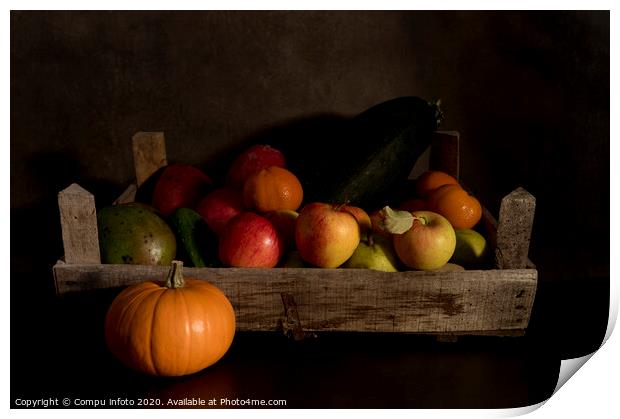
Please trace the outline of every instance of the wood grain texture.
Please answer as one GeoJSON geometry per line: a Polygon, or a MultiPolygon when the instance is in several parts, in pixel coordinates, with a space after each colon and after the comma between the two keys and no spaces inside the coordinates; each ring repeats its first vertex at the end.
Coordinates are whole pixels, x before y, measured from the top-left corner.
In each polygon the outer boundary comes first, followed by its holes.
{"type": "Polygon", "coordinates": [[[113,203],[114,205],[130,203],[135,201],[135,197],[137,192],[137,184],[134,182],[129,185],[125,190],[113,203]]]}
{"type": "Polygon", "coordinates": [[[70,264],[101,264],[98,236],[96,210],[94,196],[90,193],[75,183],[58,193],[58,202],[60,217],[65,261],[70,264]]]}
{"type": "Polygon", "coordinates": [[[305,339],[305,334],[298,314],[297,307],[293,294],[282,292],[281,297],[284,309],[284,315],[282,321],[282,327],[284,334],[292,336],[294,340],[299,341],[305,339]]]}
{"type": "Polygon", "coordinates": [[[529,193],[524,188],[519,187],[502,199],[497,227],[495,254],[496,264],[500,269],[517,269],[526,267],[528,263],[528,255],[530,240],[533,224],[535,209],[535,197],[529,193]]]}
{"type": "Polygon", "coordinates": [[[460,173],[459,165],[460,166],[459,148],[460,146],[460,136],[459,132],[453,131],[436,131],[432,139],[429,166],[431,170],[438,170],[449,174],[458,180],[460,173]]]}
{"type": "MultiPolygon", "coordinates": [[[[451,333],[483,331],[520,330],[527,328],[536,290],[537,274],[536,270],[505,270],[429,272],[415,271],[392,273],[353,269],[284,269],[184,268],[185,276],[207,280],[220,288],[228,297],[235,308],[238,330],[257,331],[279,331],[286,316],[282,299],[282,292],[294,297],[299,318],[304,330],[321,331],[397,332],[418,333],[451,333]]],[[[107,265],[90,266],[70,265],[60,262],[53,268],[59,294],[77,293],[88,290],[122,287],[150,279],[161,280],[165,278],[168,268],[163,266],[107,265]]]]}
{"type": "Polygon", "coordinates": [[[139,186],[155,172],[160,168],[167,165],[165,138],[163,132],[138,132],[132,138],[132,145],[137,185],[139,186]]]}

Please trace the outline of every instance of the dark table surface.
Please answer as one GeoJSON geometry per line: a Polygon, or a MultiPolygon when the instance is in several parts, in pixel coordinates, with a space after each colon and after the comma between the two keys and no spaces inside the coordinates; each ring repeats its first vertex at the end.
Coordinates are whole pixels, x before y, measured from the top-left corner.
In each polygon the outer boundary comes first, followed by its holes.
{"type": "Polygon", "coordinates": [[[571,281],[540,283],[528,333],[522,338],[462,337],[455,343],[438,342],[434,337],[396,334],[325,333],[306,341],[295,342],[278,333],[237,333],[230,351],[214,366],[190,376],[179,378],[144,377],[123,367],[107,351],[103,338],[103,319],[113,294],[59,300],[48,293],[23,298],[28,292],[28,275],[23,274],[11,286],[11,402],[14,408],[16,399],[60,398],[104,400],[109,404],[109,399],[153,399],[165,406],[169,400],[199,399],[216,401],[216,407],[222,407],[221,399],[285,400],[288,408],[500,408],[521,407],[537,403],[550,397],[557,382],[560,360],[590,353],[599,346],[605,331],[608,308],[608,281],[571,281]]]}

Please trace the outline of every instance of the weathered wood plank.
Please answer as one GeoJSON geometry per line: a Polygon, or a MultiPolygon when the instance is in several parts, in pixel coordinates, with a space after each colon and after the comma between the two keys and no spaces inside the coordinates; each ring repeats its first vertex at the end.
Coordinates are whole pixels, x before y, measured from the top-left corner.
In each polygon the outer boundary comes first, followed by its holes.
{"type": "MultiPolygon", "coordinates": [[[[451,333],[480,331],[525,329],[528,324],[536,289],[537,274],[536,270],[508,270],[425,272],[414,271],[393,273],[352,269],[282,269],[184,268],[185,275],[207,280],[221,288],[235,308],[239,330],[263,331],[278,330],[285,315],[282,300],[282,292],[294,297],[299,318],[304,330],[318,331],[411,332],[416,333],[451,333]]],[[[59,262],[54,269],[59,294],[125,286],[149,279],[163,279],[169,268],[164,266],[110,265],[89,266],[69,265],[59,262]]]]}
{"type": "Polygon", "coordinates": [[[502,199],[497,227],[497,231],[495,253],[496,264],[501,269],[519,269],[527,266],[530,240],[533,224],[535,208],[535,197],[529,193],[524,188],[519,187],[502,199]]]}
{"type": "MultiPolygon", "coordinates": [[[[498,223],[494,216],[490,212],[487,208],[483,206],[482,211],[483,209],[481,221],[483,226],[488,243],[492,249],[496,249],[497,243],[497,227],[498,223]]],[[[536,269],[536,265],[527,257],[525,268],[528,269],[536,269]]],[[[496,268],[500,269],[497,265],[497,259],[496,261],[496,268]]]]}
{"type": "Polygon", "coordinates": [[[94,196],[90,193],[75,183],[58,193],[58,200],[65,260],[69,264],[97,264],[101,263],[98,236],[96,210],[94,196]]]}
{"type": "Polygon", "coordinates": [[[459,132],[453,131],[436,131],[434,135],[431,146],[429,166],[431,170],[438,170],[449,174],[458,180],[460,175],[460,149],[460,136],[459,132]]]}
{"type": "Polygon", "coordinates": [[[284,334],[288,335],[290,334],[296,342],[302,340],[306,337],[298,314],[297,306],[293,296],[288,293],[281,293],[281,297],[284,308],[284,316],[282,320],[282,327],[284,334]]]}
{"type": "Polygon", "coordinates": [[[132,138],[132,145],[137,185],[139,186],[161,167],[167,165],[165,138],[163,132],[138,132],[132,138]]]}
{"type": "Polygon", "coordinates": [[[137,191],[137,184],[135,183],[131,183],[125,190],[113,203],[114,205],[123,204],[134,202],[137,191]]]}
{"type": "Polygon", "coordinates": [[[460,136],[459,132],[453,131],[438,131],[433,134],[431,145],[420,155],[410,173],[408,178],[414,180],[427,170],[441,170],[459,179],[459,152],[460,136]]]}

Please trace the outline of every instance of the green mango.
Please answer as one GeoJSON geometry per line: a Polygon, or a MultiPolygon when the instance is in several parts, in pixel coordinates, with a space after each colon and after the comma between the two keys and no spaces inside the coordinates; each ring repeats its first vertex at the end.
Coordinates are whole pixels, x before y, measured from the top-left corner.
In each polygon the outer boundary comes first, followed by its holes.
{"type": "Polygon", "coordinates": [[[111,264],[170,265],[176,254],[176,241],[174,233],[165,221],[154,212],[145,207],[130,204],[109,206],[99,211],[97,215],[101,255],[102,263],[111,264]]]}

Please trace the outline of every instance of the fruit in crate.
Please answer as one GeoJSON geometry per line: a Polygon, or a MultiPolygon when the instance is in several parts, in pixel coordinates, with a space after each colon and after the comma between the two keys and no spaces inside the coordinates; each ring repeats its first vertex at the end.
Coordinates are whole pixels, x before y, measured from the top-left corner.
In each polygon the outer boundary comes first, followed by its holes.
{"type": "Polygon", "coordinates": [[[249,212],[245,212],[236,216],[227,223],[220,236],[218,254],[222,263],[228,266],[250,268],[271,268],[276,266],[283,253],[283,248],[276,230],[272,223],[262,216],[249,212]]]}
{"type": "Polygon", "coordinates": [[[488,260],[490,254],[486,239],[477,231],[469,229],[455,229],[456,237],[456,247],[451,262],[471,268],[478,268],[483,266],[488,260]]]}
{"type": "Polygon", "coordinates": [[[143,282],[126,288],[114,300],[108,310],[105,320],[105,339],[110,352],[128,367],[145,374],[160,376],[181,376],[194,373],[210,366],[219,360],[228,350],[233,340],[236,322],[233,307],[222,291],[207,281],[189,278],[183,278],[181,261],[174,261],[164,284],[156,280],[143,282]]]}
{"type": "Polygon", "coordinates": [[[309,267],[303,260],[297,250],[295,250],[287,253],[282,259],[278,266],[282,268],[304,268],[309,267]]]}
{"type": "Polygon", "coordinates": [[[178,208],[193,208],[198,202],[210,189],[213,182],[206,174],[199,169],[187,164],[173,164],[166,167],[162,172],[154,188],[152,200],[152,205],[162,213],[166,217],[178,208]]]}
{"type": "Polygon", "coordinates": [[[348,205],[343,206],[343,210],[348,212],[352,214],[356,219],[360,227],[362,234],[372,229],[372,225],[370,217],[366,211],[361,208],[348,205]]]}
{"type": "Polygon", "coordinates": [[[177,254],[176,258],[184,262],[186,266],[201,267],[212,266],[217,266],[217,238],[214,232],[211,231],[202,217],[198,213],[191,209],[187,208],[179,208],[173,212],[169,219],[169,223],[177,239],[177,254]]]}
{"type": "Polygon", "coordinates": [[[97,220],[102,263],[117,264],[169,265],[176,255],[176,241],[174,233],[166,222],[154,212],[144,207],[136,205],[117,205],[104,208],[97,213],[97,220]]]}
{"type": "Polygon", "coordinates": [[[250,176],[259,171],[268,167],[274,166],[281,167],[285,167],[286,163],[284,155],[278,150],[267,145],[254,145],[243,152],[234,160],[227,174],[226,179],[228,185],[234,188],[242,188],[245,183],[250,176]]]}
{"type": "Polygon", "coordinates": [[[242,201],[242,196],[239,191],[228,187],[222,187],[209,192],[205,197],[201,199],[196,208],[196,210],[202,217],[211,230],[219,236],[228,222],[228,221],[246,210],[242,201]]]}
{"type": "Polygon", "coordinates": [[[282,245],[284,249],[290,249],[294,248],[295,223],[299,215],[296,211],[290,210],[280,210],[268,212],[264,215],[273,225],[278,233],[282,245]]]}
{"type": "Polygon", "coordinates": [[[385,221],[388,231],[392,232],[394,247],[399,258],[405,265],[411,268],[421,270],[432,270],[441,268],[449,261],[454,252],[456,244],[456,237],[453,227],[447,219],[439,214],[429,211],[418,211],[411,213],[403,211],[394,211],[394,214],[388,214],[385,221]],[[412,217],[408,222],[408,214],[412,217]]]}
{"type": "Polygon", "coordinates": [[[378,235],[389,236],[393,234],[402,234],[409,230],[413,222],[413,216],[409,211],[401,210],[392,210],[388,205],[380,210],[373,212],[371,216],[372,226],[372,232],[378,235]]]}
{"type": "Polygon", "coordinates": [[[437,128],[440,117],[438,106],[417,97],[400,97],[375,105],[351,120],[334,122],[320,133],[305,141],[292,141],[286,136],[279,147],[287,157],[287,167],[297,175],[302,183],[307,202],[349,202],[353,205],[372,210],[381,207],[383,203],[388,202],[399,185],[406,180],[417,160],[430,145],[433,133],[437,128]]]}
{"type": "Polygon", "coordinates": [[[471,229],[478,223],[482,215],[482,208],[480,202],[473,196],[459,186],[460,185],[448,184],[440,187],[432,191],[428,199],[428,210],[438,213],[447,218],[455,229],[471,229]]]}
{"type": "Polygon", "coordinates": [[[246,207],[257,211],[263,213],[280,210],[291,210],[296,211],[301,205],[303,198],[303,192],[301,184],[295,175],[282,167],[272,166],[250,175],[243,188],[243,202],[246,207]]]}
{"type": "Polygon", "coordinates": [[[370,214],[371,226],[371,230],[373,234],[380,235],[388,236],[392,235],[388,231],[384,229],[381,212],[381,210],[377,210],[370,214]]]}
{"type": "Polygon", "coordinates": [[[303,207],[296,222],[295,235],[295,243],[302,259],[312,265],[324,268],[335,268],[339,266],[352,256],[360,241],[360,227],[355,217],[341,206],[337,206],[324,203],[312,203],[303,207]]]}
{"type": "MultiPolygon", "coordinates": [[[[432,191],[444,185],[458,185],[458,181],[453,176],[441,171],[435,171],[429,170],[420,175],[415,182],[416,193],[419,198],[428,198],[432,191]]],[[[422,210],[421,208],[417,210],[422,210]]]]}
{"type": "Polygon", "coordinates": [[[445,264],[445,265],[438,269],[438,271],[464,271],[465,269],[464,267],[455,263],[449,262],[445,264]]]}
{"type": "Polygon", "coordinates": [[[344,268],[357,268],[370,269],[388,272],[397,272],[398,259],[393,246],[392,238],[385,236],[369,234],[368,236],[362,239],[353,254],[342,266],[344,268]]]}

